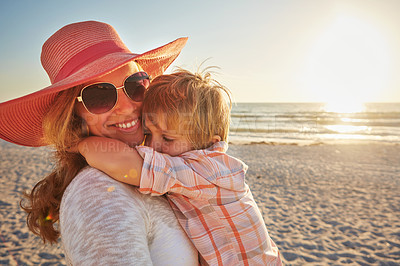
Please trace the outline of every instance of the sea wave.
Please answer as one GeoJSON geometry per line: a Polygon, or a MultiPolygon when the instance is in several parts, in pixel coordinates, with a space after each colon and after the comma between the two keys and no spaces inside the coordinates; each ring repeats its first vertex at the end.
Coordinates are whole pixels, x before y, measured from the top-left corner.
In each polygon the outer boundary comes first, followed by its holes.
{"type": "Polygon", "coordinates": [[[400,103],[388,104],[368,104],[366,109],[362,112],[349,113],[333,112],[327,112],[321,107],[324,105],[314,103],[310,104],[246,103],[240,103],[233,108],[231,118],[231,135],[237,140],[244,139],[248,142],[292,142],[311,141],[342,140],[356,141],[354,140],[387,142],[389,143],[400,142],[400,103]]]}

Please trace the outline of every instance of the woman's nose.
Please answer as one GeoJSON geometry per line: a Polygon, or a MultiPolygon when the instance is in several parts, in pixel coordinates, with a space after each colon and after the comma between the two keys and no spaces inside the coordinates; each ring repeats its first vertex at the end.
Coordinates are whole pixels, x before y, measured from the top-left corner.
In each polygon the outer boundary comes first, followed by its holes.
{"type": "Polygon", "coordinates": [[[130,99],[125,93],[123,89],[119,89],[117,90],[118,94],[118,97],[117,102],[115,108],[115,112],[126,114],[129,114],[139,108],[142,103],[140,102],[136,102],[130,99]]]}

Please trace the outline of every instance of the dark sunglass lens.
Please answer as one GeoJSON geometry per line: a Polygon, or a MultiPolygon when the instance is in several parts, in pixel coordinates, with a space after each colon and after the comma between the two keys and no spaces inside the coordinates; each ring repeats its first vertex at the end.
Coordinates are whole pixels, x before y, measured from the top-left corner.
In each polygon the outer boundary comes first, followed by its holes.
{"type": "Polygon", "coordinates": [[[137,72],[127,78],[124,85],[126,94],[133,100],[139,102],[143,101],[145,89],[149,86],[150,82],[148,74],[145,72],[137,72]]]}
{"type": "Polygon", "coordinates": [[[125,91],[128,96],[128,97],[137,102],[142,102],[144,97],[144,93],[146,89],[146,87],[141,83],[143,82],[126,82],[125,85],[125,91]]]}
{"type": "Polygon", "coordinates": [[[84,103],[86,107],[90,112],[95,114],[99,114],[107,112],[113,108],[116,103],[117,99],[117,95],[116,90],[114,85],[106,83],[102,83],[100,84],[95,84],[90,86],[86,88],[82,91],[82,98],[84,103]]]}

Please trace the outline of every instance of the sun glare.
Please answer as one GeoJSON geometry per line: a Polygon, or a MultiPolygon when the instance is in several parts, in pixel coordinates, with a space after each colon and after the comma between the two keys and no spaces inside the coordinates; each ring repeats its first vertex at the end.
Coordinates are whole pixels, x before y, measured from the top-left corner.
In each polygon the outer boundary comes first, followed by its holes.
{"type": "Polygon", "coordinates": [[[327,104],[326,108],[332,111],[355,112],[361,110],[363,102],[373,102],[388,82],[388,78],[390,67],[390,61],[389,48],[385,38],[377,28],[365,21],[353,17],[341,15],[332,24],[328,26],[315,42],[310,51],[303,74],[303,81],[304,89],[311,92],[315,100],[326,102],[327,104]]]}
{"type": "Polygon", "coordinates": [[[355,100],[353,101],[350,99],[344,99],[340,101],[334,101],[334,100],[326,102],[324,106],[324,110],[327,112],[348,113],[354,113],[361,112],[365,111],[365,104],[361,102],[355,100]]]}
{"type": "Polygon", "coordinates": [[[343,125],[328,125],[324,127],[326,128],[337,133],[355,133],[368,130],[369,128],[366,126],[361,126],[343,125]]]}

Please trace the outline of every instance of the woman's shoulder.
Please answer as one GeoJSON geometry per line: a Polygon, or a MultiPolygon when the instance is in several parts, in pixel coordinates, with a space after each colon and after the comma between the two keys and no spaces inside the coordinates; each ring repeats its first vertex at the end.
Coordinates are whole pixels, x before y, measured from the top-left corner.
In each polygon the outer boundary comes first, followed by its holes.
{"type": "Polygon", "coordinates": [[[89,199],[94,197],[98,197],[99,193],[106,192],[110,190],[114,187],[121,184],[107,175],[101,171],[93,167],[87,166],[81,170],[71,182],[66,189],[63,195],[62,200],[61,207],[62,209],[65,202],[69,202],[68,206],[72,202],[79,200],[85,199],[89,199]]]}
{"type": "Polygon", "coordinates": [[[86,179],[94,179],[95,177],[100,178],[104,177],[106,178],[110,178],[103,172],[97,169],[90,166],[86,166],[81,170],[73,180],[71,183],[71,184],[75,183],[79,182],[78,183],[86,179]]]}
{"type": "Polygon", "coordinates": [[[103,172],[95,168],[88,166],[87,166],[80,171],[68,186],[65,192],[66,193],[67,193],[77,187],[81,187],[85,185],[93,185],[97,183],[101,184],[108,183],[113,183],[117,182],[103,172]]]}

